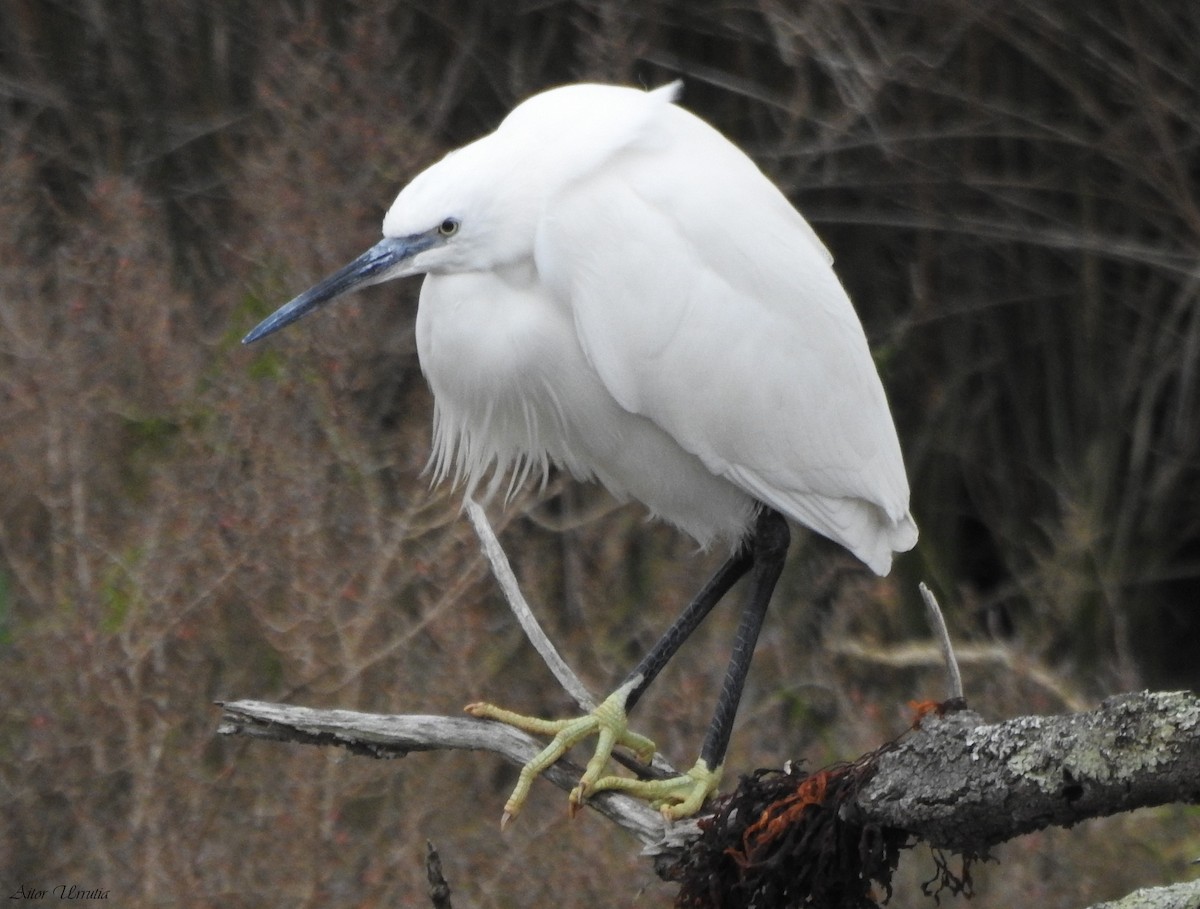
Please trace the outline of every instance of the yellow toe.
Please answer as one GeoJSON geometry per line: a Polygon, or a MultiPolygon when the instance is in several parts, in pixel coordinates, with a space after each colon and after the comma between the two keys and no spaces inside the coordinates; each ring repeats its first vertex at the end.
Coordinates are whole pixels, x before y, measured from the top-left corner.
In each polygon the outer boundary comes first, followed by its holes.
{"type": "Polygon", "coordinates": [[[589,794],[601,791],[619,791],[646,801],[659,810],[667,821],[673,821],[696,814],[711,795],[715,793],[719,785],[723,768],[710,769],[701,758],[687,773],[663,780],[638,780],[625,777],[611,776],[600,778],[592,783],[589,794]]]}
{"type": "Polygon", "coordinates": [[[647,762],[653,758],[655,747],[651,740],[628,730],[625,703],[628,691],[621,688],[586,716],[560,720],[549,720],[523,715],[485,703],[472,703],[464,709],[473,716],[498,721],[536,735],[553,737],[550,743],[522,768],[518,781],[505,807],[501,823],[502,828],[521,811],[535,778],[567,753],[574,745],[593,734],[597,736],[596,748],[579,782],[569,796],[569,810],[573,816],[595,789],[597,780],[621,778],[603,776],[615,747],[628,748],[640,761],[647,762]]]}

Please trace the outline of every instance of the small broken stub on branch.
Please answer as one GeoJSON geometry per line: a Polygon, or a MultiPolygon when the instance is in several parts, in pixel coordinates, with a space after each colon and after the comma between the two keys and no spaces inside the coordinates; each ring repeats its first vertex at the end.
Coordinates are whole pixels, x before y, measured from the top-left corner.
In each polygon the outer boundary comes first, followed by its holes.
{"type": "MultiPolygon", "coordinates": [[[[851,763],[838,764],[810,774],[791,767],[783,771],[761,770],[742,778],[736,791],[716,803],[716,812],[700,821],[701,835],[670,875],[682,884],[676,905],[688,909],[717,909],[730,906],[783,907],[828,906],[843,909],[873,909],[891,897],[891,880],[902,850],[917,844],[906,831],[859,822],[856,796],[873,774],[877,757],[895,745],[891,742],[851,763]]],[[[942,881],[953,890],[955,881],[942,881]]]]}

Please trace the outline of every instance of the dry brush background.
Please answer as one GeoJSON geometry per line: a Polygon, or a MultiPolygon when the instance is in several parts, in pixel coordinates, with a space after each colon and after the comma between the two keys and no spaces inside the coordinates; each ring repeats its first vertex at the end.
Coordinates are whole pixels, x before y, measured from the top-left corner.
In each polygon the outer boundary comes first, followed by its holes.
{"type": "MultiPolygon", "coordinates": [[[[561,81],[686,82],[685,104],[737,139],[799,205],[831,248],[877,354],[907,456],[922,541],[884,582],[864,575],[849,557],[807,537],[794,555],[761,644],[729,761],[731,774],[801,756],[816,765],[856,755],[905,728],[908,699],[940,694],[940,671],[920,616],[916,580],[937,588],[960,644],[971,705],[991,718],[1075,709],[1114,691],[1200,683],[1200,300],[1200,6],[1185,0],[1030,0],[637,2],[183,2],[13,0],[0,6],[0,810],[0,884],[105,887],[119,906],[424,906],[424,840],[435,840],[459,906],[664,906],[672,893],[617,833],[589,814],[568,823],[560,794],[540,786],[517,825],[501,838],[495,825],[515,771],[484,755],[419,755],[383,764],[323,750],[217,739],[213,699],[247,697],[389,712],[453,712],[484,696],[536,713],[568,710],[501,604],[455,496],[424,479],[430,405],[412,344],[416,282],[373,289],[254,351],[237,339],[271,309],[374,242],[383,211],[401,184],[446,150],[487,130],[520,98],[561,81]]],[[[563,649],[597,691],[615,682],[715,563],[677,535],[555,480],[495,517],[525,588],[563,649]]],[[[1196,811],[1162,810],[1020,839],[976,872],[976,906],[1072,907],[1183,876],[1200,848],[1196,811]]],[[[637,712],[675,763],[690,764],[711,708],[735,616],[725,609],[689,645],[637,712]]],[[[893,905],[916,906],[933,861],[913,855],[893,905]]]]}

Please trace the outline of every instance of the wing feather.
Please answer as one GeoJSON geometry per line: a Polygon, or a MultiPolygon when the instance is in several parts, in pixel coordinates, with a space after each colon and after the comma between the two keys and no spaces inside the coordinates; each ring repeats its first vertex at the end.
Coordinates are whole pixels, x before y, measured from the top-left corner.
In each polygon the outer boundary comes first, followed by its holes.
{"type": "Polygon", "coordinates": [[[917,531],[908,513],[909,489],[890,411],[859,321],[831,266],[830,256],[811,228],[753,163],[704,122],[670,105],[650,140],[621,152],[548,201],[537,233],[537,269],[572,313],[581,345],[607,388],[624,408],[653,420],[710,469],[790,517],[847,546],[876,571],[887,572],[892,552],[912,548],[917,531]]]}

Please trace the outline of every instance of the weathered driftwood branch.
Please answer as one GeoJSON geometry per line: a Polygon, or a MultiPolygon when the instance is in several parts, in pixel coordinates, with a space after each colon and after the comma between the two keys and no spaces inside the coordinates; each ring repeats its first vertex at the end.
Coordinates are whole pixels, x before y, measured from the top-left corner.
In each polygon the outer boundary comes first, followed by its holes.
{"type": "MultiPolygon", "coordinates": [[[[488,520],[484,509],[469,497],[464,500],[464,508],[480,541],[481,547],[511,611],[531,644],[564,690],[574,699],[585,714],[594,710],[599,701],[587,688],[561,656],[543,629],[520,590],[510,564],[488,520]]],[[[680,773],[662,755],[655,753],[649,769],[663,779],[680,773]]],[[[615,753],[614,758],[627,767],[641,773],[646,769],[630,756],[615,753]]]]}
{"type": "MultiPolygon", "coordinates": [[[[1200,803],[1200,698],[1191,693],[1137,693],[1110,698],[1094,710],[1049,717],[1022,717],[991,725],[961,706],[961,684],[955,657],[934,597],[922,584],[922,592],[947,673],[948,709],[928,714],[918,728],[858,760],[812,774],[760,771],[742,779],[736,793],[717,801],[714,815],[670,825],[643,803],[611,791],[599,794],[588,804],[636,837],[654,858],[660,874],[681,881],[688,905],[701,905],[713,893],[726,905],[794,903],[800,886],[817,904],[864,905],[873,879],[887,889],[900,850],[918,841],[972,858],[1003,841],[1051,825],[1069,826],[1086,819],[1166,803],[1200,803]]],[[[450,749],[488,750],[523,766],[544,744],[525,733],[498,723],[462,717],[376,715],[247,701],[224,704],[219,733],[340,747],[378,758],[400,757],[415,751],[450,749]]],[[[515,616],[561,683],[586,710],[595,700],[558,655],[525,602],[482,510],[468,501],[467,510],[515,616]]],[[[1194,909],[1200,906],[1200,882],[1135,893],[1107,909],[1194,909]]],[[[566,792],[575,786],[583,770],[562,760],[542,776],[566,792]]],[[[941,882],[953,890],[965,884],[942,865],[941,882]]]]}
{"type": "MultiPolygon", "coordinates": [[[[927,717],[919,728],[878,753],[852,804],[841,806],[859,824],[905,831],[940,848],[974,855],[1010,838],[1052,825],[1068,826],[1089,818],[1167,803],[1200,803],[1200,698],[1191,693],[1141,693],[1110,698],[1092,712],[1044,717],[1022,717],[991,725],[969,710],[927,717]]],[[[337,745],[377,758],[399,757],[412,752],[445,749],[488,750],[521,765],[542,747],[535,738],[501,724],[464,717],[374,715],[342,710],[323,710],[253,701],[224,703],[219,733],[312,744],[337,745]]],[[[595,808],[650,847],[659,857],[678,858],[699,831],[695,824],[674,825],[669,838],[662,818],[639,801],[606,792],[595,799],[595,808]]],[[[582,769],[562,761],[545,774],[549,781],[566,791],[575,786],[582,769]]]]}
{"type": "Polygon", "coordinates": [[[481,506],[468,497],[464,506],[495,577],[514,615],[529,640],[564,690],[573,698],[583,711],[590,713],[599,703],[562,657],[544,632],[520,590],[509,562],[481,506]]]}
{"type": "MultiPolygon", "coordinates": [[[[342,746],[354,753],[377,758],[399,758],[413,752],[457,749],[491,751],[521,766],[539,752],[546,744],[523,732],[497,722],[472,718],[423,715],[377,715],[344,710],[319,709],[249,700],[218,704],[223,709],[217,733],[305,744],[342,746]]],[[[595,809],[646,844],[660,842],[666,829],[660,815],[638,800],[615,793],[602,793],[590,802],[595,809]]],[[[567,792],[577,784],[584,768],[567,761],[560,761],[543,774],[545,779],[567,792]]]]}

